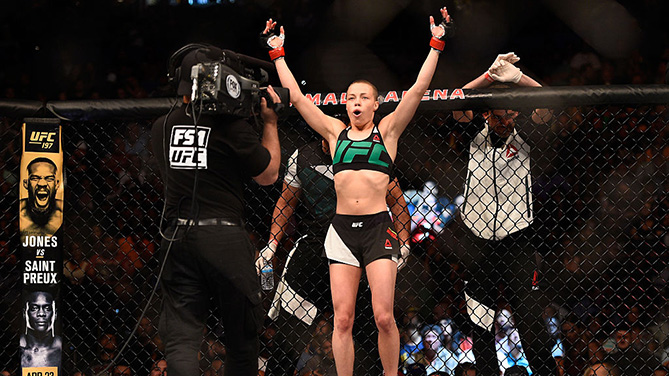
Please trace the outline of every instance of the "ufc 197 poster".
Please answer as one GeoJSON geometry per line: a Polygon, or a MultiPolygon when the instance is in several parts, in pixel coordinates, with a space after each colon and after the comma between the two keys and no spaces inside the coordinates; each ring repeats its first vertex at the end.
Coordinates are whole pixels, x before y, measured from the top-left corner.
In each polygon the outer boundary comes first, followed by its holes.
{"type": "Polygon", "coordinates": [[[63,211],[64,188],[63,157],[61,138],[61,127],[57,119],[25,119],[23,126],[23,147],[20,167],[19,208],[20,249],[22,272],[22,301],[21,312],[23,325],[20,335],[20,362],[23,376],[58,376],[63,345],[60,333],[60,318],[59,283],[62,277],[63,211]]]}

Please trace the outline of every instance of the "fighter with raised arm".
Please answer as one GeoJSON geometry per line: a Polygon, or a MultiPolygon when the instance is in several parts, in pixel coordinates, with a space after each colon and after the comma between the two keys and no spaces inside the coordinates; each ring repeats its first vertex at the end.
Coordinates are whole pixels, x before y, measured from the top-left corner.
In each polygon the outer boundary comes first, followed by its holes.
{"type": "MultiPolygon", "coordinates": [[[[283,345],[286,353],[291,353],[298,338],[305,338],[312,323],[319,316],[332,311],[328,277],[328,264],[323,256],[325,238],[336,209],[336,197],[333,179],[332,159],[327,142],[321,139],[298,147],[289,158],[281,195],[275,205],[268,244],[262,249],[256,263],[258,273],[267,262],[271,262],[286,233],[293,216],[297,217],[297,228],[294,237],[295,245],[289,253],[284,266],[284,270],[268,316],[280,323],[290,319],[290,333],[278,333],[274,343],[283,345]]],[[[396,177],[389,183],[386,203],[392,214],[393,220],[403,254],[409,255],[411,217],[399,183],[396,177]]],[[[353,333],[355,342],[359,345],[369,342],[364,348],[373,348],[372,338],[374,330],[371,324],[357,326],[353,333]]],[[[363,291],[358,298],[358,305],[370,305],[366,283],[362,280],[359,288],[363,291]]],[[[279,361],[269,361],[266,374],[281,374],[279,361]]],[[[368,372],[369,366],[361,363],[355,366],[368,372]]],[[[398,270],[404,265],[400,262],[398,270]]]]}
{"type": "Polygon", "coordinates": [[[445,45],[445,37],[452,35],[453,24],[445,7],[440,10],[444,20],[438,26],[430,16],[431,48],[414,84],[406,93],[394,111],[375,124],[374,115],[379,106],[378,91],[374,85],[364,80],[356,80],[348,87],[346,95],[346,110],[351,123],[345,124],[340,120],[325,114],[303,95],[284,58],[283,44],[285,37],[284,27],[280,27],[280,35],[272,35],[277,22],[268,19],[263,34],[283,86],[290,90],[291,101],[308,124],[327,141],[333,160],[334,183],[337,198],[336,211],[325,240],[326,255],[329,261],[330,281],[334,312],[333,348],[338,375],[349,375],[353,374],[354,352],[352,332],[357,292],[363,266],[366,273],[372,295],[372,306],[378,331],[378,348],[385,375],[397,374],[399,354],[399,335],[393,312],[395,285],[400,250],[397,236],[386,206],[386,195],[397,151],[398,139],[415,113],[436,69],[439,56],[445,45]]]}

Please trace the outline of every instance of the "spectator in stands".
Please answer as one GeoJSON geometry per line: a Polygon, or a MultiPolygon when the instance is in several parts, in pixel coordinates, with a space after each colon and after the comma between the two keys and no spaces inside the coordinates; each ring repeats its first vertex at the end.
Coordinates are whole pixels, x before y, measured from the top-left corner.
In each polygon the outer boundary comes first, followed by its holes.
{"type": "Polygon", "coordinates": [[[405,375],[410,376],[427,376],[426,373],[426,366],[420,363],[413,363],[406,366],[406,368],[405,375]]]}
{"type": "Polygon", "coordinates": [[[404,327],[401,333],[400,365],[405,371],[408,371],[408,366],[415,363],[421,356],[424,346],[423,338],[419,327],[412,323],[410,323],[404,327]]]}
{"type": "Polygon", "coordinates": [[[581,374],[588,363],[588,349],[587,342],[584,336],[585,327],[573,317],[570,317],[562,323],[561,329],[565,355],[562,358],[562,364],[563,374],[568,375],[574,375],[581,374]]]}
{"type": "Polygon", "coordinates": [[[205,340],[201,352],[203,354],[202,361],[207,362],[212,362],[216,359],[225,359],[226,352],[225,345],[212,333],[210,333],[205,336],[205,340]]]}
{"type": "Polygon", "coordinates": [[[662,366],[653,371],[652,376],[669,376],[669,366],[662,366]]]}
{"type": "Polygon", "coordinates": [[[64,263],[64,269],[63,274],[69,281],[73,285],[79,285],[83,283],[86,278],[87,271],[90,266],[90,263],[84,256],[79,242],[74,240],[69,243],[69,258],[64,263]]]}
{"type": "MultiPolygon", "coordinates": [[[[259,372],[259,376],[269,376],[274,374],[268,370],[282,370],[291,374],[294,372],[294,360],[290,358],[282,348],[277,345],[275,339],[277,335],[277,328],[273,325],[266,325],[260,337],[260,349],[258,358],[259,372]]],[[[280,375],[280,372],[275,375],[280,375]]]]}
{"type": "MultiPolygon", "coordinates": [[[[588,366],[585,371],[583,375],[586,376],[622,376],[619,368],[614,364],[610,362],[594,363],[588,366]]],[[[633,373],[638,376],[643,375],[640,373],[633,373]]]]}
{"type": "Polygon", "coordinates": [[[629,376],[648,375],[652,374],[653,370],[660,366],[658,359],[645,348],[637,348],[633,345],[638,336],[638,330],[627,323],[624,323],[617,327],[614,333],[615,346],[608,358],[621,370],[622,375],[629,376]]]}
{"type": "Polygon", "coordinates": [[[311,338],[307,341],[307,345],[300,355],[299,359],[296,363],[295,371],[299,373],[301,369],[305,366],[308,360],[317,355],[318,349],[322,347],[323,341],[328,338],[331,338],[333,330],[332,323],[332,311],[326,311],[325,313],[320,315],[311,327],[311,338]]]}
{"type": "Polygon", "coordinates": [[[150,372],[151,368],[155,361],[159,359],[162,355],[161,349],[159,349],[159,343],[156,342],[157,336],[156,326],[153,321],[145,315],[140,319],[138,314],[134,317],[139,320],[136,333],[130,343],[129,347],[126,351],[132,355],[129,364],[135,373],[141,375],[150,372]]]}
{"type": "Polygon", "coordinates": [[[453,375],[454,376],[477,376],[477,373],[475,364],[470,362],[465,362],[458,364],[455,369],[453,375]]]}
{"type": "Polygon", "coordinates": [[[117,250],[114,256],[114,258],[122,269],[125,275],[129,276],[133,276],[136,272],[144,266],[140,255],[136,248],[136,241],[140,240],[137,239],[132,227],[127,223],[130,219],[126,217],[122,226],[118,226],[120,230],[118,235],[115,240],[118,246],[117,250]]]}
{"type": "Polygon", "coordinates": [[[109,332],[105,332],[99,336],[97,344],[97,356],[91,367],[91,370],[95,375],[101,372],[110,365],[117,353],[118,347],[116,334],[109,332]]]}
{"type": "Polygon", "coordinates": [[[496,351],[501,370],[505,371],[508,369],[516,366],[525,367],[529,366],[527,359],[520,340],[519,333],[511,313],[507,308],[502,308],[495,321],[496,337],[495,336],[496,351]]]}
{"type": "Polygon", "coordinates": [[[134,375],[131,368],[127,365],[123,364],[117,364],[113,369],[112,376],[132,376],[134,375]]]}
{"type": "MultiPolygon", "coordinates": [[[[669,367],[669,302],[665,302],[655,318],[654,324],[649,329],[649,330],[658,344],[655,354],[662,364],[669,367]]],[[[669,273],[669,268],[666,268],[665,273],[669,273]]]]}
{"type": "Polygon", "coordinates": [[[151,370],[150,375],[151,376],[167,376],[167,363],[165,359],[162,359],[155,361],[151,370]]]}
{"type": "Polygon", "coordinates": [[[316,354],[307,361],[305,365],[297,375],[304,376],[320,375],[327,376],[335,376],[337,375],[334,362],[334,358],[332,350],[332,344],[331,337],[323,336],[322,341],[320,341],[319,346],[316,351],[316,354]]]}
{"type": "Polygon", "coordinates": [[[572,57],[570,61],[570,68],[575,71],[579,71],[585,66],[590,66],[598,71],[601,67],[601,62],[599,58],[592,48],[582,40],[581,47],[572,57]]]}
{"type": "Polygon", "coordinates": [[[222,360],[217,358],[217,359],[212,360],[210,365],[206,370],[204,374],[206,376],[223,376],[225,371],[224,364],[222,360]]]}
{"type": "Polygon", "coordinates": [[[426,366],[426,374],[430,375],[436,372],[442,372],[451,375],[458,364],[457,355],[444,345],[444,333],[442,327],[439,325],[428,324],[421,329],[424,345],[422,352],[422,358],[421,362],[426,366]]]}
{"type": "Polygon", "coordinates": [[[90,260],[90,266],[87,270],[87,275],[95,282],[104,285],[114,285],[122,273],[121,267],[116,257],[119,247],[112,236],[105,234],[102,237],[102,246],[90,260]]]}
{"type": "Polygon", "coordinates": [[[601,363],[607,360],[607,353],[604,347],[604,344],[607,338],[601,338],[601,336],[597,336],[590,339],[588,343],[588,356],[589,364],[596,363],[601,363]]]}
{"type": "Polygon", "coordinates": [[[329,337],[320,333],[316,333],[308,343],[297,362],[295,368],[295,373],[300,374],[306,365],[308,361],[318,355],[318,351],[322,346],[323,342],[329,337]]]}
{"type": "Polygon", "coordinates": [[[529,374],[526,367],[517,365],[515,365],[506,369],[503,374],[505,376],[529,376],[529,374]]]}

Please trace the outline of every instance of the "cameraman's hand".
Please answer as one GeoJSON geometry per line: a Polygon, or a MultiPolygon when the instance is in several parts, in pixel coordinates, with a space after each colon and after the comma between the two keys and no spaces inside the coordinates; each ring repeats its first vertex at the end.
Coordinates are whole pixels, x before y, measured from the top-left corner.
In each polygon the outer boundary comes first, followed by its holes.
{"type": "Polygon", "coordinates": [[[278,245],[275,241],[270,241],[267,246],[263,248],[260,252],[259,256],[255,263],[257,274],[260,275],[260,271],[267,263],[271,263],[273,257],[278,245]]]}
{"type": "MultiPolygon", "coordinates": [[[[276,125],[278,119],[278,115],[276,113],[273,109],[269,108],[265,97],[261,97],[261,116],[265,124],[272,123],[276,125]]],[[[275,104],[277,103],[281,103],[281,100],[277,93],[274,90],[271,85],[268,84],[267,91],[270,96],[275,104]]]]}

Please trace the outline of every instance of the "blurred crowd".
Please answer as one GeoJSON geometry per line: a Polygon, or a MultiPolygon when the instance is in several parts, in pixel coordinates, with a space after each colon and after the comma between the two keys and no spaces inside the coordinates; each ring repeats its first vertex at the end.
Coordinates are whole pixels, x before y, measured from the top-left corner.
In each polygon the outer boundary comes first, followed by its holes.
{"type": "MultiPolygon", "coordinates": [[[[655,375],[669,363],[669,304],[667,300],[669,195],[666,135],[669,113],[664,106],[623,107],[557,109],[554,123],[540,130],[519,127],[542,150],[533,167],[539,171],[534,184],[536,219],[531,244],[545,256],[547,289],[554,293],[555,301],[545,309],[546,324],[560,341],[553,353],[564,375],[581,375],[593,364],[619,368],[623,374],[655,375]]],[[[66,235],[62,298],[68,307],[62,310],[65,370],[97,373],[109,364],[127,338],[132,337],[128,348],[110,370],[111,375],[147,375],[164,363],[163,346],[156,332],[159,298],[154,296],[148,313],[138,321],[156,280],[162,186],[150,148],[148,122],[107,123],[103,134],[94,127],[71,124],[65,144],[67,173],[65,224],[66,235]],[[136,323],[139,331],[130,334],[136,323]]],[[[414,226],[412,257],[398,279],[397,316],[402,338],[402,372],[407,375],[456,374],[456,369],[475,371],[469,327],[456,325],[466,313],[462,290],[468,276],[459,260],[466,248],[464,232],[468,230],[456,214],[449,221],[436,227],[414,226]]],[[[444,113],[423,113],[416,118],[430,127],[412,127],[400,149],[404,159],[415,162],[397,165],[401,184],[409,193],[413,187],[419,188],[408,201],[442,221],[440,200],[416,201],[415,195],[461,193],[465,173],[466,147],[459,140],[462,129],[444,113]],[[427,141],[420,133],[435,132],[427,141]],[[421,148],[412,146],[421,139],[421,148]]],[[[18,291],[18,256],[16,252],[18,227],[14,209],[18,180],[18,131],[5,117],[1,134],[5,142],[3,172],[2,229],[8,236],[1,240],[3,291],[18,291]]],[[[334,373],[331,351],[331,314],[326,312],[314,323],[312,335],[293,345],[303,354],[288,363],[295,375],[322,375],[334,373]]],[[[523,366],[522,340],[514,329],[513,307],[508,304],[504,285],[499,287],[496,341],[501,373],[523,366]]],[[[267,189],[252,185],[247,192],[251,202],[247,214],[253,242],[261,249],[278,187],[267,189]]],[[[203,372],[209,375],[223,374],[225,350],[219,339],[224,334],[213,313],[201,354],[203,372]]],[[[273,338],[281,329],[268,320],[261,339],[260,370],[277,352],[273,338]]],[[[9,329],[19,330],[11,312],[18,312],[10,295],[4,294],[2,321],[9,329]]],[[[277,267],[278,274],[294,239],[288,236],[280,248],[277,267]]],[[[283,145],[286,154],[302,141],[292,138],[283,145]]],[[[375,356],[362,348],[361,358],[375,356]]],[[[299,118],[288,118],[286,123],[299,124],[299,118]]]]}
{"type": "MultiPolygon", "coordinates": [[[[536,146],[534,187],[536,219],[531,244],[545,257],[548,287],[557,298],[545,311],[546,326],[559,340],[553,351],[561,375],[616,375],[663,376],[669,374],[669,252],[669,173],[667,135],[669,112],[666,106],[612,107],[557,109],[549,128],[519,127],[536,146]]],[[[109,375],[165,375],[164,347],[157,333],[158,296],[154,296],[147,314],[140,315],[157,279],[162,186],[150,147],[149,122],[111,122],[93,127],[72,125],[65,140],[66,190],[63,303],[64,374],[93,375],[109,366],[109,375]],[[124,342],[131,339],[118,362],[111,364],[124,342]]],[[[0,16],[5,22],[0,30],[0,48],[4,61],[0,76],[0,99],[66,100],[162,97],[171,95],[165,76],[168,54],[205,32],[222,39],[204,40],[257,56],[256,28],[268,14],[286,20],[296,36],[290,47],[296,55],[308,49],[300,45],[306,31],[318,26],[332,1],[263,2],[241,1],[203,9],[159,3],[153,7],[121,0],[94,6],[85,2],[34,0],[2,6],[29,17],[0,16]],[[60,32],[46,35],[44,25],[60,28],[60,32]],[[202,17],[206,11],[219,25],[202,17]]],[[[459,260],[466,247],[453,239],[462,239],[466,228],[456,215],[436,230],[416,225],[411,261],[399,275],[396,317],[401,334],[401,373],[405,375],[476,375],[470,328],[456,325],[466,313],[462,290],[468,277],[459,260]]],[[[645,44],[625,58],[606,58],[573,36],[564,35],[562,49],[554,54],[531,53],[529,45],[516,46],[525,64],[535,67],[535,76],[548,85],[662,84],[669,55],[666,30],[658,32],[653,50],[645,44]]],[[[461,142],[462,129],[446,113],[419,114],[399,149],[398,176],[404,190],[430,189],[451,198],[463,193],[468,147],[461,142]]],[[[21,144],[16,120],[0,116],[0,209],[0,338],[6,343],[0,351],[0,367],[6,375],[18,375],[14,339],[20,323],[16,319],[19,272],[17,204],[21,144]]],[[[294,345],[300,354],[288,364],[294,375],[334,375],[331,312],[322,312],[308,337],[294,345]]],[[[501,375],[524,374],[524,356],[504,287],[500,286],[495,327],[501,375]]],[[[247,220],[258,250],[267,232],[278,187],[267,189],[251,186],[248,191],[251,208],[247,220]]],[[[224,334],[213,312],[200,355],[204,375],[223,375],[225,350],[219,339],[224,334]]],[[[261,337],[260,376],[264,376],[270,354],[278,354],[273,338],[281,329],[268,320],[261,337]]],[[[659,1],[623,2],[632,14],[654,22],[653,8],[659,1]]],[[[277,271],[295,239],[288,237],[281,246],[277,271]]],[[[282,144],[286,156],[304,140],[292,138],[282,144]]],[[[398,68],[398,82],[402,84],[410,64],[398,68]]],[[[382,43],[372,40],[375,52],[385,57],[382,43]]],[[[449,78],[439,84],[450,87],[464,84],[449,78]]],[[[299,130],[298,118],[285,120],[299,130]]],[[[377,357],[373,351],[360,350],[365,357],[377,357]]],[[[459,1],[464,12],[471,2],[459,1]]],[[[547,26],[561,32],[565,26],[547,26]]]]}

